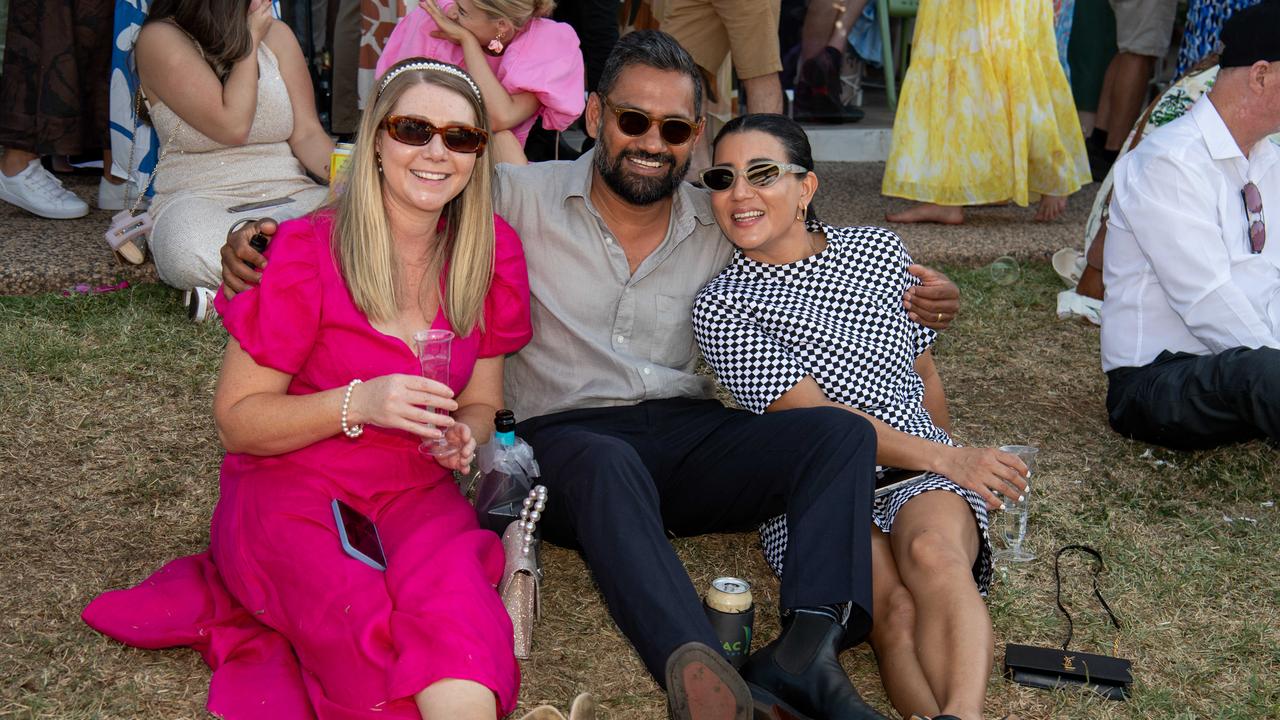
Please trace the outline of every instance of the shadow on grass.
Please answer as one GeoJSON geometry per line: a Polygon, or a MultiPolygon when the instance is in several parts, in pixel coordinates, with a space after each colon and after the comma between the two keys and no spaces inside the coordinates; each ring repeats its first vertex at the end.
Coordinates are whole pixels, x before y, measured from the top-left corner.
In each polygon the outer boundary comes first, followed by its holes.
{"type": "MultiPolygon", "coordinates": [[[[996,665],[1005,642],[1054,645],[1065,632],[1053,603],[1050,557],[1064,543],[1085,543],[1100,549],[1108,561],[1102,588],[1126,627],[1119,636],[1119,653],[1134,660],[1136,684],[1132,700],[1116,704],[1088,696],[1026,689],[1005,682],[992,667],[987,715],[1029,718],[1259,718],[1280,716],[1280,587],[1274,576],[1280,533],[1275,502],[1280,494],[1275,451],[1260,442],[1194,454],[1167,452],[1127,441],[1107,429],[1097,328],[1053,317],[1059,282],[1047,265],[1030,264],[1014,286],[995,285],[986,269],[948,269],[964,291],[964,312],[936,349],[959,439],[968,444],[1028,443],[1041,447],[1028,544],[1042,558],[1024,566],[1000,567],[989,601],[997,636],[996,665]]],[[[141,652],[107,641],[80,623],[77,614],[96,592],[137,582],[172,557],[204,549],[221,457],[209,412],[225,333],[215,325],[187,325],[172,290],[146,286],[103,296],[0,299],[0,529],[0,618],[0,717],[202,717],[208,673],[191,651],[141,652]]],[[[595,692],[610,718],[660,718],[665,714],[662,696],[609,618],[581,561],[573,552],[548,547],[544,621],[537,628],[534,658],[524,664],[523,708],[547,701],[562,707],[581,689],[595,692]]],[[[699,590],[720,574],[752,579],[757,597],[757,637],[766,642],[776,633],[777,586],[759,554],[754,533],[679,540],[675,544],[699,590]]],[[[1076,616],[1076,649],[1109,653],[1114,635],[1089,593],[1088,564],[1074,559],[1066,564],[1064,597],[1076,616]]],[[[887,709],[873,659],[864,646],[845,655],[845,665],[867,699],[887,709]]]]}

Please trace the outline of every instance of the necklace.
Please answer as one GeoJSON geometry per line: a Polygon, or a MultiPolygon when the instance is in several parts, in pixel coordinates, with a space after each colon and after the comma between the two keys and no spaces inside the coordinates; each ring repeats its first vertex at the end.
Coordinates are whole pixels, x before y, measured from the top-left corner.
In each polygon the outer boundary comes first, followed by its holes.
{"type": "Polygon", "coordinates": [[[825,234],[820,231],[811,231],[806,233],[811,252],[808,254],[811,256],[819,254],[825,250],[827,245],[825,234]]]}

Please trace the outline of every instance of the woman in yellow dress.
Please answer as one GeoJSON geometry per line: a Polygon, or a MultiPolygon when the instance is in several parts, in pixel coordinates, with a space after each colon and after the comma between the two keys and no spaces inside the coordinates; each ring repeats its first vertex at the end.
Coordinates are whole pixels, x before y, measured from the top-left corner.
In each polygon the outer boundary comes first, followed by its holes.
{"type": "Polygon", "coordinates": [[[919,202],[905,211],[886,215],[889,222],[964,222],[964,206],[1010,202],[1023,206],[1039,195],[1038,221],[1054,220],[1065,209],[1066,197],[1091,180],[1082,134],[1069,86],[1057,56],[1052,6],[1048,0],[979,0],[964,3],[924,0],[920,3],[910,68],[904,80],[882,193],[919,202]]]}

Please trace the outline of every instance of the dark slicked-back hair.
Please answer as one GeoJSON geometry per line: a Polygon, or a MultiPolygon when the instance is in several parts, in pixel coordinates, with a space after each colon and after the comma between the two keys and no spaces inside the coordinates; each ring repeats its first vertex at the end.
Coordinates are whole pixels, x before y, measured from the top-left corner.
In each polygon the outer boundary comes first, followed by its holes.
{"type": "Polygon", "coordinates": [[[694,94],[694,117],[701,117],[702,103],[702,84],[700,71],[690,55],[670,34],[656,30],[638,30],[623,36],[615,45],[604,66],[596,91],[602,100],[608,97],[623,70],[632,66],[641,65],[660,70],[678,72],[687,75],[693,84],[694,94]]]}
{"type": "MultiPolygon", "coordinates": [[[[783,147],[786,157],[779,160],[799,165],[812,172],[815,166],[810,141],[802,126],[785,115],[758,113],[735,117],[725,124],[717,134],[713,142],[713,150],[725,138],[736,133],[755,131],[764,133],[776,139],[783,147]]],[[[806,220],[818,220],[814,206],[811,202],[806,211],[806,220]]]]}
{"type": "Polygon", "coordinates": [[[724,125],[715,137],[713,148],[724,138],[735,133],[754,131],[765,133],[777,139],[783,147],[787,155],[784,161],[800,165],[810,171],[814,170],[811,146],[807,134],[801,126],[789,117],[783,115],[758,113],[739,116],[732,119],[724,125]]]}

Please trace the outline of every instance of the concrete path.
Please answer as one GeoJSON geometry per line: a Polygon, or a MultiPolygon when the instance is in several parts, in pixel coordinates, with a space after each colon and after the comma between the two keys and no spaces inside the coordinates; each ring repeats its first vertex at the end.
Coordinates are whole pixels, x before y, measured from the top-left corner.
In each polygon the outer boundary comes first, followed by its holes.
{"type": "MultiPolygon", "coordinates": [[[[135,267],[118,263],[102,238],[112,213],[95,209],[83,219],[56,222],[39,218],[0,202],[0,294],[28,294],[63,290],[77,284],[104,285],[126,280],[134,284],[159,281],[151,262],[135,267]]],[[[901,234],[913,256],[920,261],[932,264],[980,265],[1006,254],[1021,260],[1046,260],[1057,248],[1083,245],[1083,228],[1097,185],[1089,185],[1072,197],[1067,213],[1055,222],[1044,224],[1032,222],[1034,208],[990,207],[969,210],[965,226],[909,225],[888,226],[901,234]]],[[[884,224],[884,213],[906,206],[906,202],[882,197],[879,192],[883,163],[820,163],[818,169],[821,184],[816,202],[821,218],[834,224],[884,224]]],[[[64,183],[92,205],[96,196],[96,178],[64,176],[64,183]]]]}

